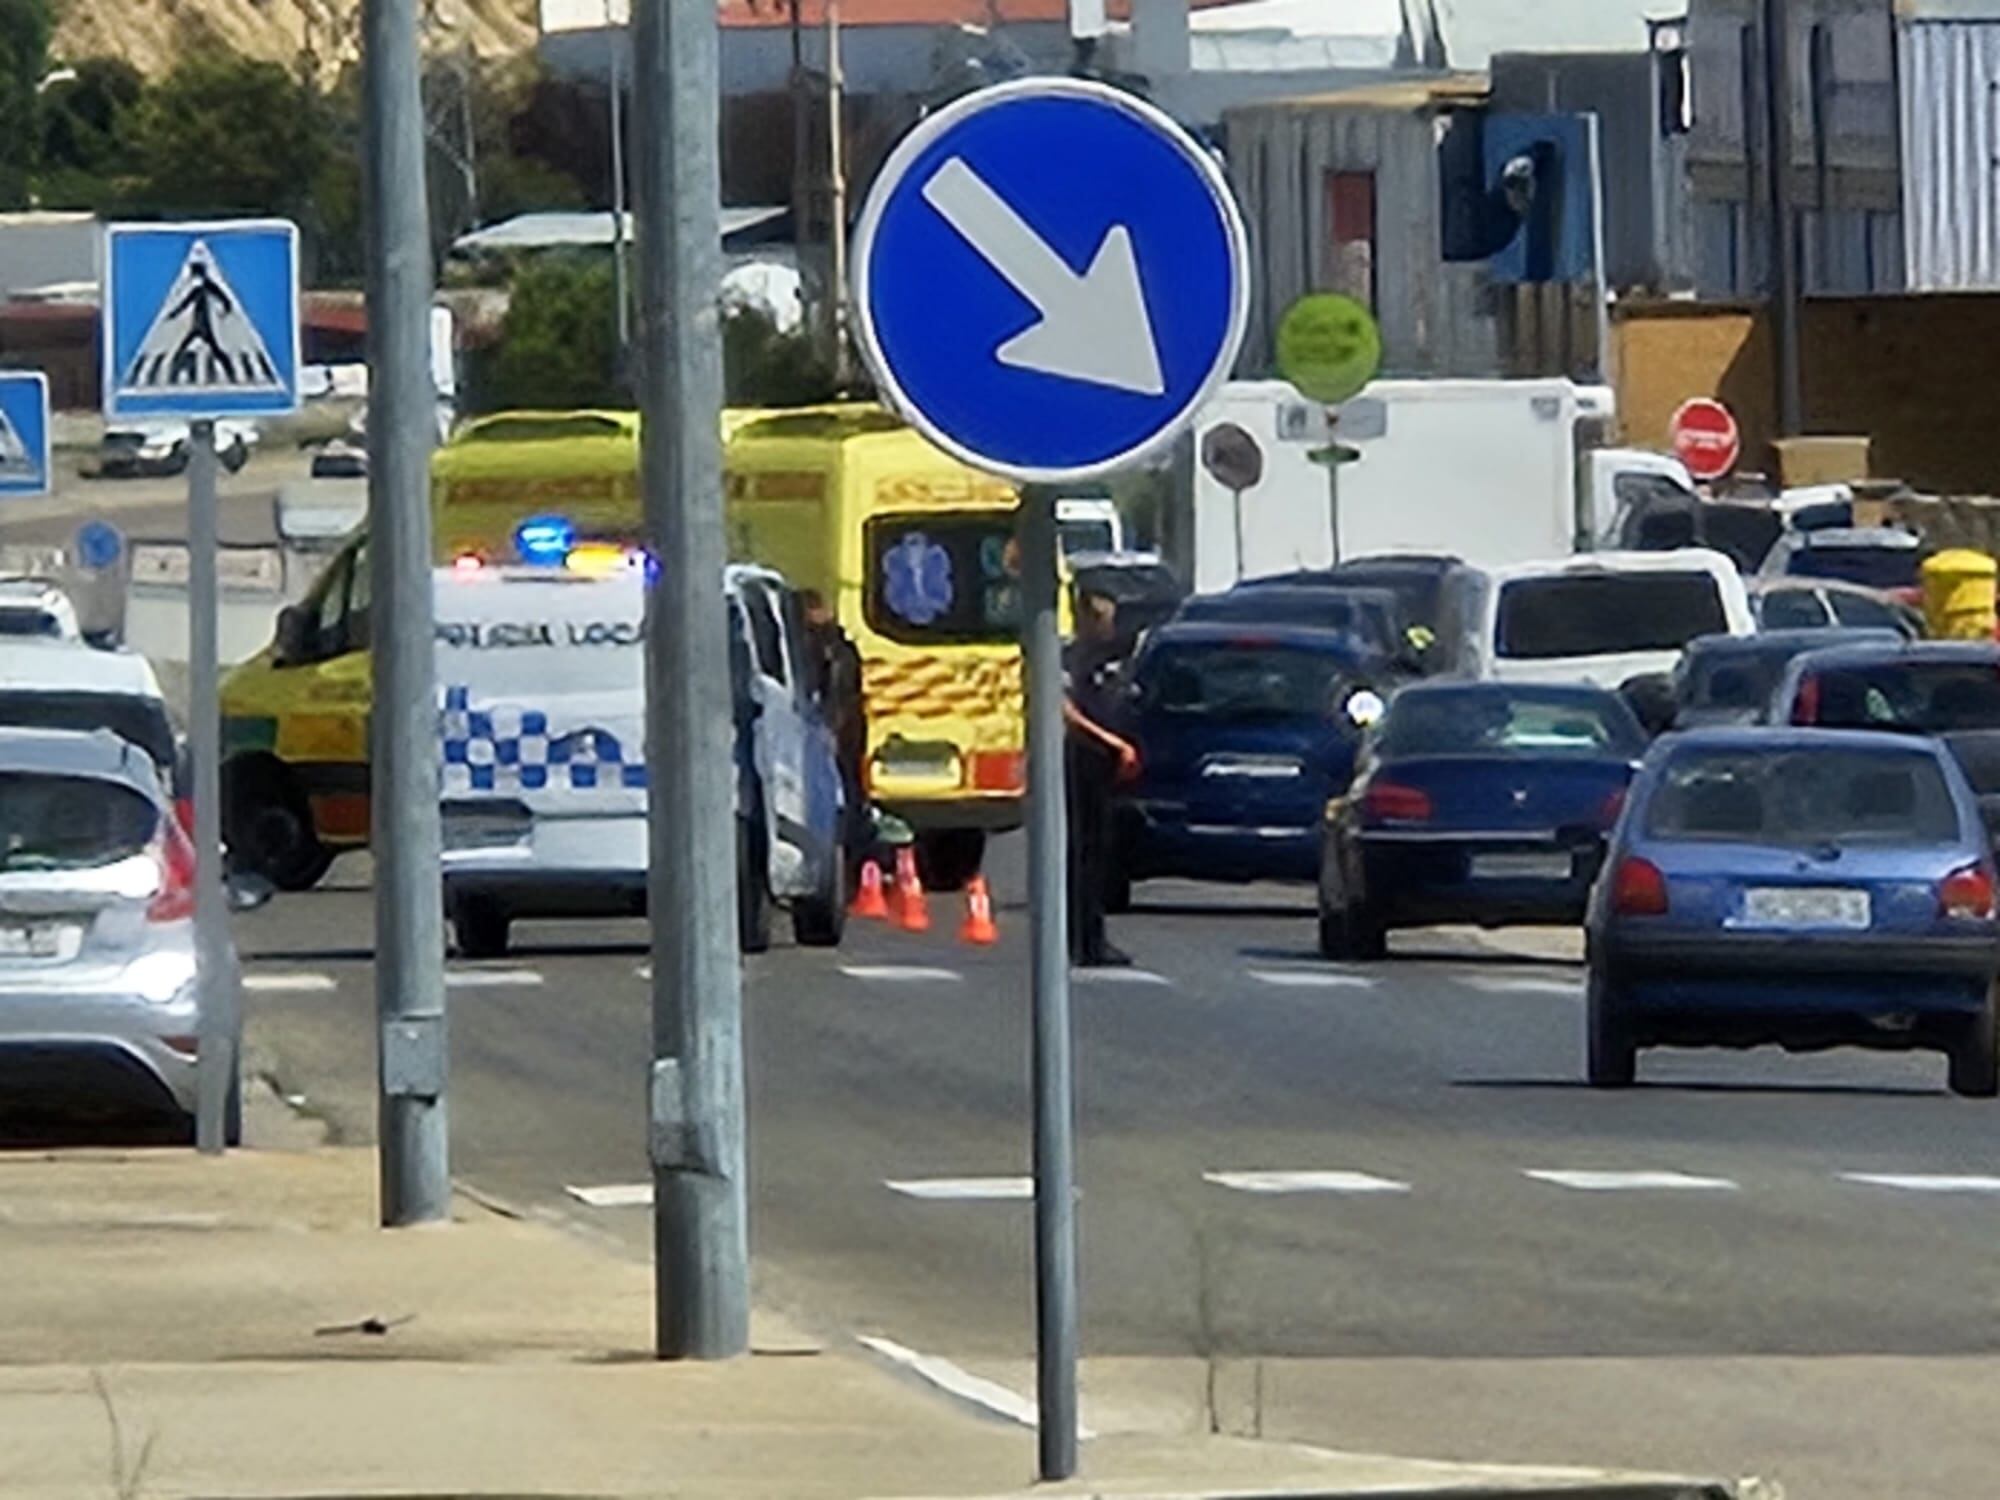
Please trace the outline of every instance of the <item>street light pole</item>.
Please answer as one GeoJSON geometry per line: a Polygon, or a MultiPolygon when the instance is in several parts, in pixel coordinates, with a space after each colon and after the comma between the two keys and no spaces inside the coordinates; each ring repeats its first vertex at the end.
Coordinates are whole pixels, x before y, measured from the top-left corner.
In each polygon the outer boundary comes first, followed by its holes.
{"type": "Polygon", "coordinates": [[[639,388],[645,532],[658,572],[647,607],[646,699],[653,1040],[648,1129],[655,1204],[656,1349],[661,1358],[719,1359],[741,1354],[748,1346],[748,1266],[740,957],[737,950],[731,696],[722,584],[725,554],[721,501],[720,200],[718,149],[719,42],[714,0],[638,0],[634,17],[639,388]]]}
{"type": "Polygon", "coordinates": [[[1762,0],[1762,55],[1765,77],[1767,168],[1767,212],[1770,229],[1772,334],[1774,343],[1775,403],[1778,436],[1797,436],[1803,429],[1802,375],[1800,341],[1800,290],[1798,270],[1796,223],[1791,209],[1790,176],[1792,165],[1792,75],[1788,0],[1762,0]]]}
{"type": "Polygon", "coordinates": [[[841,51],[840,0],[825,0],[826,16],[830,195],[829,258],[830,273],[829,308],[832,366],[835,388],[845,391],[850,382],[847,246],[847,189],[844,134],[844,78],[841,51]]]}
{"type": "Polygon", "coordinates": [[[605,14],[609,43],[609,114],[611,187],[612,191],[614,292],[618,354],[622,367],[628,357],[630,338],[630,321],[626,229],[626,205],[621,54],[624,23],[613,21],[614,0],[606,0],[605,14]]]}

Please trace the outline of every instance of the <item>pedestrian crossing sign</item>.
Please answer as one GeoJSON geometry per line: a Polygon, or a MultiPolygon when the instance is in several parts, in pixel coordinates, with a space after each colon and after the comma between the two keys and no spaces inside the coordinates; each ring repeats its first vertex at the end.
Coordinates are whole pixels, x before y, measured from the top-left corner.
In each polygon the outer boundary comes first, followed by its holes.
{"type": "Polygon", "coordinates": [[[300,352],[297,230],[287,221],[259,220],[201,223],[119,224],[107,228],[104,287],[104,410],[108,417],[237,418],[290,413],[298,407],[300,352]]]}
{"type": "Polygon", "coordinates": [[[0,371],[0,497],[43,495],[50,489],[50,431],[48,383],[41,371],[0,371]]]}

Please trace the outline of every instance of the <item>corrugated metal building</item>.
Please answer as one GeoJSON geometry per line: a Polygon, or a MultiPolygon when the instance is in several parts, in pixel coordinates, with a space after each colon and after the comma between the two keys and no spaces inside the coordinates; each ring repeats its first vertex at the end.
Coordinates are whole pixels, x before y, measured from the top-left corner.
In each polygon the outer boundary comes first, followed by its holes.
{"type": "Polygon", "coordinates": [[[1906,258],[1909,286],[1917,291],[2000,287],[2000,112],[2000,0],[1905,0],[1900,9],[1897,41],[1906,258]]]}

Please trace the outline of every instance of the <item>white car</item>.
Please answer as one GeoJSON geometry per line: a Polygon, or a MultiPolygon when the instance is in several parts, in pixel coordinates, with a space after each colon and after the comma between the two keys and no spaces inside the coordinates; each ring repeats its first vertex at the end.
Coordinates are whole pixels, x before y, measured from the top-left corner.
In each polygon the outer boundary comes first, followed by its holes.
{"type": "MultiPolygon", "coordinates": [[[[192,433],[189,423],[176,421],[137,422],[106,429],[101,442],[99,472],[104,477],[178,475],[188,468],[192,433]]],[[[217,420],[214,439],[220,464],[231,472],[242,469],[259,439],[258,429],[251,423],[217,420]]]]}
{"type": "Polygon", "coordinates": [[[79,619],[73,602],[63,590],[46,580],[22,576],[0,578],[0,638],[25,638],[48,641],[78,642],[82,639],[79,619]]]}
{"type": "Polygon", "coordinates": [[[179,742],[155,672],[145,657],[126,650],[107,650],[63,640],[0,640],[0,729],[109,731],[145,752],[170,791],[180,783],[179,742]]]}
{"type": "Polygon", "coordinates": [[[1633,679],[1672,671],[1685,645],[1701,635],[1753,635],[1757,628],[1743,579],[1727,556],[1705,549],[1589,553],[1558,560],[1519,564],[1485,574],[1466,620],[1470,636],[1464,662],[1474,676],[1507,681],[1589,684],[1615,690],[1633,679]]]}
{"type": "Polygon", "coordinates": [[[1921,566],[1925,554],[1922,540],[1913,533],[1895,527],[1836,527],[1784,533],[1772,548],[1758,572],[1765,578],[1789,577],[1837,580],[1871,589],[1912,591],[1921,588],[1921,566]]]}

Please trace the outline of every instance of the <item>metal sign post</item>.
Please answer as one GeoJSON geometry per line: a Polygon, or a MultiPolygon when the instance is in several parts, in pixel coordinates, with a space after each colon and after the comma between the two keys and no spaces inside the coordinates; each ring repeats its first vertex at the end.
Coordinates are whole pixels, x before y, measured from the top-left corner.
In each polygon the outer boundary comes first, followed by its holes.
{"type": "Polygon", "coordinates": [[[220,1154],[240,1124],[237,996],[228,982],[229,935],[221,833],[218,620],[218,506],[214,423],[221,418],[284,415],[297,409],[300,358],[297,231],[288,221],[251,221],[107,225],[104,257],[103,410],[111,419],[183,419],[189,422],[189,708],[196,863],[197,1149],[220,1154]]]}
{"type": "MultiPolygon", "coordinates": [[[[972,466],[1032,485],[1106,475],[1174,441],[1232,370],[1248,308],[1247,242],[1240,215],[1213,158],[1165,115],[1125,93],[1090,81],[1041,78],[1003,85],[956,100],[921,122],[895,149],[875,182],[857,230],[853,269],[857,335],[881,390],[915,428],[972,466]]],[[[1057,624],[1057,554],[1052,497],[1031,487],[1022,504],[1023,642],[1026,675],[1032,964],[1035,1195],[1040,1476],[1067,1479],[1077,1468],[1077,1311],[1073,1077],[1070,1028],[1062,669],[1057,624]]]]}

